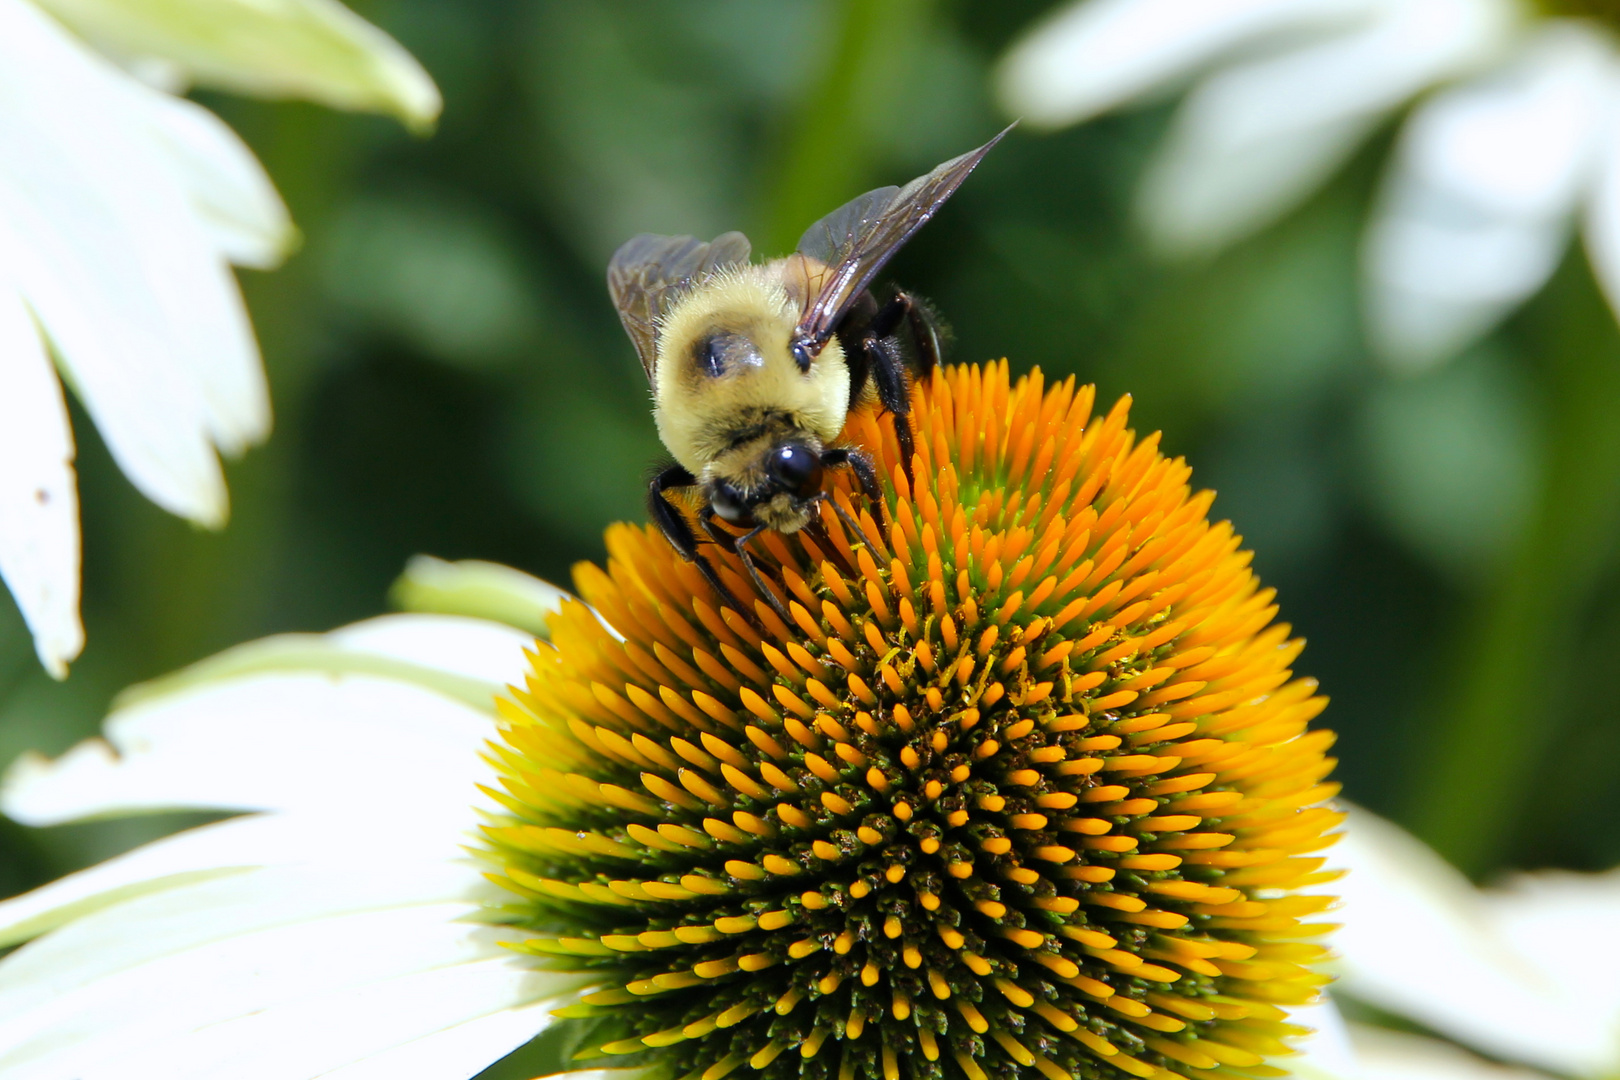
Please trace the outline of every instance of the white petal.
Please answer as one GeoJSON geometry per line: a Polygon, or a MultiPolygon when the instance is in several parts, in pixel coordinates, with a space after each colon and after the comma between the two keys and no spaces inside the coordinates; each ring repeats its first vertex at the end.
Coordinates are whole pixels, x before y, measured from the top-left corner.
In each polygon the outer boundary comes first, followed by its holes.
{"type": "Polygon", "coordinates": [[[78,32],[110,52],[136,60],[152,56],[175,66],[199,81],[222,88],[271,97],[302,97],[342,108],[394,113],[416,127],[431,124],[441,109],[440,95],[426,72],[396,41],[334,0],[170,0],[162,5],[132,0],[38,0],[42,5],[78,32]]]}
{"type": "Polygon", "coordinates": [[[546,620],[572,595],[551,583],[504,565],[477,560],[448,561],[421,554],[412,558],[391,590],[391,599],[403,610],[466,615],[503,622],[542,637],[547,634],[546,620]]]}
{"type": "Polygon", "coordinates": [[[122,710],[106,722],[106,740],[88,740],[49,764],[33,756],[18,759],[0,789],[0,810],[26,825],[54,824],[104,814],[184,808],[358,812],[374,805],[471,806],[479,799],[475,785],[488,779],[488,767],[478,755],[494,729],[488,713],[419,687],[365,675],[272,674],[203,685],[122,710]]]}
{"type": "Polygon", "coordinates": [[[1486,912],[1499,935],[1532,960],[1546,985],[1555,986],[1568,1003],[1569,1017],[1593,1029],[1573,1050],[1585,1049],[1588,1055],[1581,1071],[1588,1075],[1611,1075],[1620,1069],[1620,872],[1620,867],[1602,874],[1547,871],[1518,875],[1482,894],[1486,912]]]}
{"type": "Polygon", "coordinates": [[[1564,1073],[1588,1074],[1595,1059],[1613,1061],[1614,1046],[1608,1030],[1578,1000],[1565,996],[1528,954],[1535,944],[1504,939],[1472,885],[1416,839],[1365,811],[1353,809],[1342,841],[1333,851],[1333,862],[1350,870],[1334,887],[1344,899],[1343,926],[1333,940],[1344,972],[1337,986],[1352,996],[1407,1017],[1493,1055],[1564,1073]]]}
{"type": "Polygon", "coordinates": [[[396,659],[415,665],[486,682],[494,689],[511,684],[521,685],[530,666],[524,652],[536,641],[531,634],[485,619],[451,615],[406,614],[370,619],[327,635],[327,639],[340,648],[396,659]]]}
{"type": "Polygon", "coordinates": [[[1218,248],[1270,222],[1295,205],[1327,178],[1390,111],[1430,85],[1468,70],[1495,54],[1507,39],[1516,9],[1506,0],[1381,0],[1381,16],[1327,41],[1229,67],[1200,84],[1177,113],[1170,136],[1144,181],[1141,214],[1156,244],[1169,251],[1185,252],[1218,248]]]}
{"type": "Polygon", "coordinates": [[[578,981],[557,974],[528,970],[514,959],[494,959],[422,972],[272,1008],[141,1049],[124,1060],[110,1059],[82,1074],[82,1080],[214,1080],[290,1080],[321,1075],[457,1023],[537,1002],[547,1007],[533,1010],[532,1037],[550,1024],[549,1008],[578,981]]]}
{"type": "Polygon", "coordinates": [[[325,635],[287,635],[245,645],[125,694],[105,726],[105,739],[86,740],[55,761],[24,754],[0,781],[0,810],[26,824],[53,824],[98,815],[181,808],[259,810],[304,808],[330,811],[396,799],[420,808],[484,806],[475,786],[489,777],[480,753],[493,732],[494,697],[505,683],[521,683],[527,664],[522,651],[533,639],[500,624],[454,616],[398,615],[374,619],[325,635]]]}
{"type": "Polygon", "coordinates": [[[257,351],[234,280],[192,206],[191,192],[174,178],[174,153],[149,137],[160,95],[90,54],[24,0],[0,0],[0,97],[30,102],[29,108],[5,110],[0,129],[0,257],[53,344],[66,373],[127,476],[159,505],[205,524],[218,525],[227,514],[224,486],[212,443],[233,451],[264,435],[268,415],[257,351]]]}
{"type": "Polygon", "coordinates": [[[73,441],[61,389],[32,318],[10,284],[0,276],[0,571],[34,637],[36,651],[47,670],[57,679],[66,676],[67,664],[82,650],[84,637],[79,615],[80,553],[73,441]]]}
{"type": "Polygon", "coordinates": [[[267,269],[279,264],[296,241],[296,232],[285,207],[261,165],[237,135],[213,113],[189,101],[157,95],[152,98],[152,136],[156,145],[169,152],[175,177],[190,188],[192,201],[219,252],[232,264],[267,269]]]}
{"type": "MultiPolygon", "coordinates": [[[[466,902],[390,906],[261,927],[169,952],[49,995],[37,995],[0,1021],[0,1077],[59,1078],[122,1077],[311,1077],[397,1044],[488,1013],[554,996],[573,980],[534,970],[500,944],[522,937],[521,932],[463,921],[470,911],[466,902]]],[[[164,894],[133,902],[148,905],[171,896],[164,894]]]]}
{"type": "Polygon", "coordinates": [[[1542,1080],[1544,1074],[1489,1062],[1451,1044],[1421,1036],[1361,1025],[1351,1025],[1351,1039],[1359,1066],[1362,1080],[1542,1080]]]}
{"type": "Polygon", "coordinates": [[[1389,361],[1404,368],[1420,368],[1444,359],[1486,332],[1550,276],[1562,254],[1573,208],[1595,165],[1613,94],[1614,52],[1595,30],[1575,22],[1552,22],[1526,44],[1508,66],[1434,96],[1409,118],[1365,251],[1366,292],[1372,341],[1389,361]]]}
{"type": "MultiPolygon", "coordinates": [[[[322,1075],[320,1080],[466,1080],[530,1040],[550,1024],[549,1011],[555,1003],[547,1001],[486,1015],[392,1047],[322,1075]]],[[[607,1077],[608,1070],[596,1070],[593,1075],[607,1077]]],[[[628,1076],[629,1070],[615,1070],[628,1076]]]]}
{"type": "Polygon", "coordinates": [[[1263,43],[1279,34],[1329,30],[1352,24],[1378,6],[1378,0],[1091,0],[1062,7],[1012,46],[997,72],[998,93],[1005,110],[1033,124],[1054,127],[1077,122],[1187,79],[1235,48],[1263,43]]]}
{"type": "Polygon", "coordinates": [[[533,638],[496,623],[459,616],[391,615],[369,620],[326,634],[283,634],[235,647],[172,674],[126,689],[117,700],[120,707],[149,702],[193,687],[243,676],[274,672],[379,675],[427,689],[487,712],[493,712],[493,699],[508,683],[520,683],[527,664],[520,651],[534,644],[533,638]]]}
{"type": "MultiPolygon", "coordinates": [[[[198,827],[153,842],[0,903],[0,947],[27,940],[100,909],[140,896],[267,867],[308,866],[313,877],[353,864],[355,838],[350,829],[335,825],[329,814],[258,814],[198,827]]],[[[419,872],[430,883],[449,873],[459,882],[467,876],[461,853],[475,823],[474,815],[462,809],[395,807],[390,814],[390,828],[364,833],[367,855],[376,864],[390,866],[388,875],[368,874],[359,879],[361,895],[408,893],[400,875],[419,872]]],[[[338,881],[348,882],[355,876],[339,874],[338,881]]],[[[433,893],[435,899],[457,894],[433,893]]]]}
{"type": "Polygon", "coordinates": [[[1363,1080],[1346,1024],[1332,1000],[1325,995],[1318,1004],[1289,1008],[1288,1022],[1310,1027],[1314,1031],[1298,1044],[1299,1056],[1282,1059],[1282,1063],[1297,1080],[1363,1080]]]}
{"type": "MultiPolygon", "coordinates": [[[[276,850],[245,830],[221,833],[245,840],[257,851],[237,858],[238,864],[256,854],[272,865],[227,868],[152,878],[145,893],[128,890],[121,897],[100,896],[94,909],[83,903],[61,928],[6,957],[0,965],[0,1017],[15,1015],[42,1000],[187,949],[200,948],[235,936],[331,916],[436,903],[459,903],[463,912],[494,896],[497,888],[482,878],[480,864],[456,852],[457,837],[440,837],[438,845],[387,844],[363,861],[355,859],[352,842],[346,851],[336,851],[343,833],[326,822],[326,843],[310,833],[313,851],[276,850]]],[[[232,859],[215,850],[213,862],[227,864],[232,859]]],[[[20,900],[53,890],[50,885],[20,900]]],[[[157,870],[149,858],[142,869],[157,870]]]]}

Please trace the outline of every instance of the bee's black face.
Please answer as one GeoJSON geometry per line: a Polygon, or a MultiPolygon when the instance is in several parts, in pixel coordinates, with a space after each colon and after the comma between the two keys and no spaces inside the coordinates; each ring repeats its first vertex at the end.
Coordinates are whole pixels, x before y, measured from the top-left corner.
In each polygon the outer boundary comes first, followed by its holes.
{"type": "Polygon", "coordinates": [[[820,490],[822,483],[822,467],[819,456],[803,445],[788,442],[773,449],[766,463],[767,474],[778,487],[800,498],[809,498],[820,490]]]}
{"type": "Polygon", "coordinates": [[[721,480],[711,484],[708,493],[715,514],[728,523],[741,527],[752,526],[753,520],[750,505],[743,492],[728,482],[721,480]]]}

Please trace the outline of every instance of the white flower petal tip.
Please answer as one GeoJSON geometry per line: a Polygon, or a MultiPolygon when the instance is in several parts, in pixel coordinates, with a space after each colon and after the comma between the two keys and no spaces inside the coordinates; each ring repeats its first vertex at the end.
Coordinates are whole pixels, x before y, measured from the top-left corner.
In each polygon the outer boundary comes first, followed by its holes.
{"type": "Polygon", "coordinates": [[[414,556],[390,590],[390,600],[404,611],[470,616],[502,622],[541,637],[548,636],[547,620],[573,594],[544,580],[503,565],[477,560],[448,561],[425,555],[414,556]]]}
{"type": "Polygon", "coordinates": [[[1361,1080],[1545,1080],[1545,1074],[1490,1062],[1451,1044],[1436,1039],[1358,1024],[1350,1026],[1350,1040],[1355,1052],[1361,1080]]]}
{"type": "Polygon", "coordinates": [[[110,53],[137,61],[152,59],[166,63],[200,83],[259,96],[304,98],[339,108],[393,114],[419,133],[430,131],[442,109],[441,94],[422,66],[394,39],[335,0],[173,0],[159,5],[133,0],[40,0],[40,4],[76,31],[110,53]]]}
{"type": "Polygon", "coordinates": [[[122,470],[154,503],[207,527],[223,526],[229,507],[216,450],[233,454],[265,436],[270,422],[267,390],[248,316],[223,252],[272,247],[282,211],[248,152],[223,125],[116,69],[30,3],[8,0],[0,6],[0,96],[32,103],[0,131],[0,195],[8,210],[0,219],[0,253],[10,286],[20,295],[122,470]]]}
{"type": "Polygon", "coordinates": [[[60,817],[51,812],[49,795],[42,802],[36,795],[42,790],[48,790],[62,775],[85,770],[94,774],[115,767],[117,755],[104,740],[97,738],[80,742],[60,758],[53,760],[32,750],[23,752],[0,775],[0,813],[20,824],[36,826],[56,824],[60,817]]]}
{"type": "Polygon", "coordinates": [[[1334,27],[1365,13],[1377,0],[1092,0],[1064,7],[1016,42],[1003,59],[996,74],[997,95],[1004,109],[1038,127],[1054,128],[1074,123],[1184,81],[1232,48],[1282,32],[1334,27]]]}
{"type": "MultiPolygon", "coordinates": [[[[234,265],[263,269],[275,268],[297,248],[302,239],[274,186],[246,144],[216,115],[190,101],[159,97],[152,103],[157,106],[152,134],[173,156],[177,173],[189,184],[195,206],[222,256],[234,265]]],[[[257,424],[243,437],[254,442],[268,434],[268,408],[256,410],[257,424]]]]}
{"type": "Polygon", "coordinates": [[[1612,44],[1595,30],[1575,22],[1551,22],[1534,35],[1500,68],[1438,94],[1420,106],[1404,126],[1394,166],[1366,241],[1363,258],[1368,336],[1378,354],[1395,370],[1422,370],[1443,362],[1494,328],[1503,317],[1548,280],[1563,253],[1573,212],[1598,166],[1613,104],[1620,103],[1614,80],[1620,67],[1612,44]]]}
{"type": "MultiPolygon", "coordinates": [[[[1434,84],[1472,71],[1504,49],[1518,20],[1517,7],[1508,0],[1363,0],[1357,19],[1341,8],[1338,32],[1307,34],[1283,47],[1230,63],[1198,85],[1177,113],[1169,136],[1145,179],[1139,211],[1154,244],[1167,254],[1186,255],[1219,249],[1275,221],[1320,186],[1393,109],[1434,84]]],[[[1311,6],[1295,0],[1285,6],[1298,10],[1311,6]]]]}
{"type": "Polygon", "coordinates": [[[60,387],[35,324],[20,297],[0,279],[0,576],[9,588],[29,628],[41,663],[55,679],[65,678],[68,664],[81,652],[85,639],[78,611],[80,580],[80,551],[73,439],[60,387]]]}

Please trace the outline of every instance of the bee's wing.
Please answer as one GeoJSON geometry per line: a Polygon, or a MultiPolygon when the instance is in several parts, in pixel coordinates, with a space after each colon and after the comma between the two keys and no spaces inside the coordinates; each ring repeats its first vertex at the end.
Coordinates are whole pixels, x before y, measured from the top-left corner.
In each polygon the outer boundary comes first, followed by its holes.
{"type": "Polygon", "coordinates": [[[622,245],[611,258],[607,274],[608,288],[621,320],[634,345],[649,381],[653,379],[656,362],[657,322],[675,299],[723,269],[750,261],[750,242],[741,232],[728,232],[705,244],[689,236],[638,235],[622,245]]]}
{"type": "Polygon", "coordinates": [[[849,308],[910,236],[932,217],[994,145],[1005,136],[1010,127],[979,148],[947,161],[901,188],[891,186],[866,192],[809,227],[799,242],[797,252],[820,261],[827,267],[802,315],[794,336],[795,351],[812,358],[830,339],[849,308]]]}

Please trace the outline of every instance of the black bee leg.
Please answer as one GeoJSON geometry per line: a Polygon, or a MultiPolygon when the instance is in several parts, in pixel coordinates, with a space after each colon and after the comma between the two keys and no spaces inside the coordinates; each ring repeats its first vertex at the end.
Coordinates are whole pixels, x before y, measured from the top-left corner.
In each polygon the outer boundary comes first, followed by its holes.
{"type": "MultiPolygon", "coordinates": [[[[825,452],[822,456],[821,463],[825,469],[846,466],[854,472],[864,495],[873,508],[880,523],[889,520],[882,487],[870,458],[863,450],[853,447],[839,447],[825,452]]],[[[835,501],[835,509],[842,510],[835,501]]]]}
{"type": "Polygon", "coordinates": [[[696,562],[699,558],[696,537],[684,514],[664,497],[665,492],[695,486],[697,481],[689,471],[680,465],[670,465],[650,479],[648,490],[648,510],[653,521],[672,546],[687,560],[696,562]]]}
{"type": "MultiPolygon", "coordinates": [[[[758,593],[764,598],[787,625],[793,625],[792,618],[783,603],[768,585],[759,571],[753,558],[745,546],[768,527],[760,524],[741,537],[735,538],[733,549],[738,556],[758,593]]],[[[755,622],[756,629],[763,629],[755,622]]]]}
{"type": "Polygon", "coordinates": [[[711,542],[724,550],[736,554],[738,538],[718,527],[713,520],[713,510],[711,506],[706,505],[699,512],[698,519],[701,526],[711,542]]]}
{"type": "MultiPolygon", "coordinates": [[[[865,337],[862,342],[863,351],[868,359],[880,402],[891,414],[901,455],[902,465],[909,480],[912,479],[912,463],[914,452],[914,444],[909,418],[910,401],[907,375],[898,341],[891,335],[865,337]]],[[[875,327],[889,308],[886,307],[873,322],[875,327]]]]}
{"type": "Polygon", "coordinates": [[[879,308],[867,324],[866,334],[873,337],[886,338],[894,335],[910,312],[916,305],[914,298],[904,291],[897,291],[893,297],[879,308]]]}
{"type": "Polygon", "coordinates": [[[880,508],[883,504],[883,491],[870,457],[861,449],[850,447],[839,447],[824,452],[820,460],[823,468],[849,467],[855,474],[864,494],[869,501],[880,508]]]}
{"type": "MultiPolygon", "coordinates": [[[[697,538],[684,514],[663,496],[666,491],[695,486],[697,482],[689,471],[678,465],[672,465],[655,476],[648,484],[648,509],[655,525],[683,558],[694,564],[722,602],[740,614],[758,629],[762,629],[752,611],[737,600],[708,559],[699,551],[697,538]]],[[[713,536],[706,511],[702,519],[708,532],[713,536]]]]}

